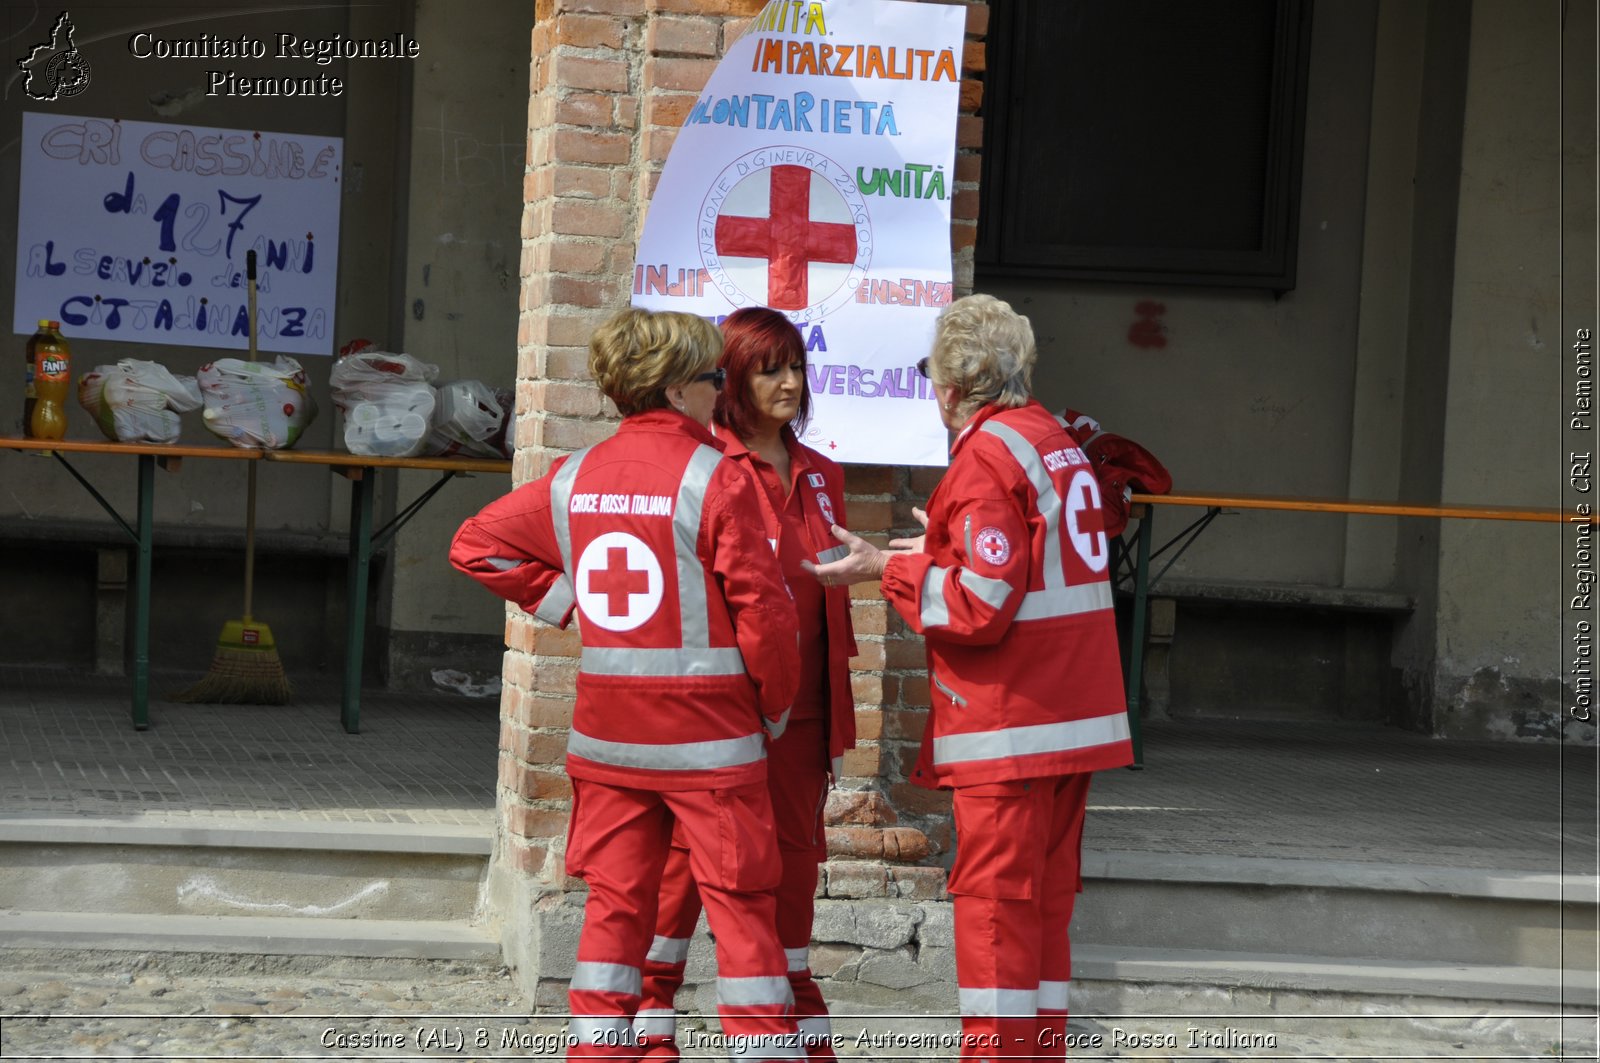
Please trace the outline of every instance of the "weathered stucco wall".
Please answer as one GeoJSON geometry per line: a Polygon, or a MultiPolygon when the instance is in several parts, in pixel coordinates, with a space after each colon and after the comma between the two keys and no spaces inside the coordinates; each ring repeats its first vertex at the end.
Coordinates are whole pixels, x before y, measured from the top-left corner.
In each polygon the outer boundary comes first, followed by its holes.
{"type": "MultiPolygon", "coordinates": [[[[461,5],[439,0],[416,0],[417,35],[437,57],[416,67],[411,106],[407,237],[399,284],[400,349],[440,367],[439,383],[472,378],[509,393],[515,386],[523,176],[526,164],[529,39],[533,24],[533,4],[514,0],[474,3],[467,19],[461,5]]],[[[504,605],[449,567],[446,557],[449,542],[461,520],[510,488],[508,476],[482,475],[455,480],[397,536],[385,588],[390,629],[389,670],[393,681],[425,686],[434,667],[465,671],[478,682],[498,673],[504,627],[504,605]]],[[[433,485],[435,473],[405,472],[398,477],[399,506],[433,485]]]]}

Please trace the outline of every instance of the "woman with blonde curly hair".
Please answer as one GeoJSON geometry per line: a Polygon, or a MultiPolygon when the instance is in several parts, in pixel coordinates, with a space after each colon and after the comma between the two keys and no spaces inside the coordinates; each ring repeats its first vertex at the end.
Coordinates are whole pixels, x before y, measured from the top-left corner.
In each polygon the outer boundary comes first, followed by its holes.
{"type": "Polygon", "coordinates": [[[825,585],[881,578],[882,595],[926,642],[931,712],[913,782],[953,790],[958,853],[947,884],[955,904],[956,954],[965,1059],[1062,1059],[1071,966],[1068,931],[1079,881],[1079,854],[1090,772],[1131,764],[1132,757],[1108,574],[1109,554],[1095,475],[1070,430],[1029,395],[1036,348],[1030,322],[997,298],[978,294],[953,302],[939,317],[932,353],[918,366],[931,380],[943,422],[955,433],[949,469],[922,514],[925,535],[881,551],[841,528],[835,531],[850,556],[812,569],[825,585]]]}
{"type": "Polygon", "coordinates": [[[767,733],[781,731],[799,682],[795,609],[765,535],[763,510],[750,477],[724,455],[708,427],[724,374],[715,364],[723,346],[715,326],[696,316],[629,309],[602,324],[590,341],[590,373],[624,417],[614,437],[555,462],[549,474],[492,503],[462,526],[450,550],[453,565],[546,622],[564,626],[579,615],[582,650],[566,763],[573,790],[565,869],[590,886],[570,997],[572,1057],[633,1059],[640,1053],[632,1027],[642,991],[642,968],[653,937],[657,893],[675,821],[690,839],[689,865],[717,941],[720,1018],[736,1059],[802,1059],[783,949],[774,928],[780,865],[766,780],[767,733]]]}

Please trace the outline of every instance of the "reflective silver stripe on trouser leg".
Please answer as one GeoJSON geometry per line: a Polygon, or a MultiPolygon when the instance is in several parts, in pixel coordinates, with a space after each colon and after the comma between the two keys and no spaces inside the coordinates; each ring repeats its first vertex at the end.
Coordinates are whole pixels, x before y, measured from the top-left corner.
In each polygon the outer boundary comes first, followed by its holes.
{"type": "Polygon", "coordinates": [[[569,1020],[568,1031],[570,1038],[579,1045],[608,1047],[637,1047],[637,1039],[628,1016],[599,1016],[575,1015],[569,1020]]]}
{"type": "Polygon", "coordinates": [[[1068,1011],[1070,981],[1041,981],[1038,990],[1038,1008],[1041,1012],[1045,1011],[1064,1012],[1068,1011]]]}
{"type": "MultiPolygon", "coordinates": [[[[794,1001],[792,988],[786,975],[746,977],[719,977],[717,983],[718,1007],[741,1007],[792,1008],[794,1001]]],[[[806,1054],[797,1034],[736,1035],[729,1038],[729,1051],[731,1059],[744,1061],[805,1060],[806,1054]]]]}
{"type": "Polygon", "coordinates": [[[714,448],[701,444],[692,455],[684,472],[674,510],[673,523],[679,590],[680,615],[682,619],[682,645],[685,649],[710,647],[710,639],[705,570],[698,554],[698,544],[705,498],[710,477],[723,456],[714,448]]]}
{"type": "Polygon", "coordinates": [[[788,977],[780,975],[776,976],[735,977],[719,977],[717,982],[718,1005],[743,1007],[792,1005],[794,1000],[788,977]]]}
{"type": "Polygon", "coordinates": [[[674,1009],[641,1009],[636,1013],[632,1027],[638,1038],[675,1038],[676,1013],[674,1009]]]}
{"type": "Polygon", "coordinates": [[[655,935],[645,958],[651,962],[675,965],[685,963],[691,943],[691,938],[673,938],[655,935]]]}
{"type": "Polygon", "coordinates": [[[803,1044],[831,1044],[832,1035],[830,1018],[826,1016],[812,1016],[796,1019],[797,1024],[803,1044]]]}
{"type": "Polygon", "coordinates": [[[622,964],[585,961],[578,961],[569,987],[575,990],[608,992],[631,996],[639,996],[642,991],[642,976],[640,968],[622,964]]]}
{"type": "Polygon", "coordinates": [[[959,1011],[962,1017],[1031,1018],[1037,1016],[1039,995],[1036,989],[966,988],[962,986],[959,991],[959,1011]]]}

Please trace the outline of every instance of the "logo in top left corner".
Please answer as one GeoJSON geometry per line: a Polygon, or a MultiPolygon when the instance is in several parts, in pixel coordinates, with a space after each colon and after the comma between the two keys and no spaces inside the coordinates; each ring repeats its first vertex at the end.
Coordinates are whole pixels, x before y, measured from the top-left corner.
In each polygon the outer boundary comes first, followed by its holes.
{"type": "Polygon", "coordinates": [[[24,75],[24,92],[33,100],[51,102],[76,96],[86,90],[91,78],[91,67],[74,42],[75,27],[68,12],[63,10],[55,21],[49,39],[36,44],[16,63],[24,75]]]}

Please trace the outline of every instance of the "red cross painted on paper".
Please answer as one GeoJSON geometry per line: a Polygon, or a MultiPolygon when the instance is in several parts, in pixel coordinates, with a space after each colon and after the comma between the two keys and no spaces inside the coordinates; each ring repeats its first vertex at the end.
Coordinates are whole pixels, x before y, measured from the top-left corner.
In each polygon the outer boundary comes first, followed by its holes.
{"type": "Polygon", "coordinates": [[[604,594],[607,598],[607,608],[609,616],[626,616],[629,612],[630,595],[647,593],[649,588],[649,573],[644,570],[633,570],[629,568],[626,547],[610,547],[607,551],[607,568],[590,572],[588,593],[593,594],[604,594]]]}
{"type": "Polygon", "coordinates": [[[849,224],[812,221],[810,217],[811,170],[801,166],[781,165],[770,168],[770,217],[758,218],[721,215],[716,220],[715,245],[719,255],[768,259],[768,305],[779,310],[798,310],[810,305],[808,286],[808,265],[813,262],[853,264],[858,251],[854,228],[849,224]]]}

